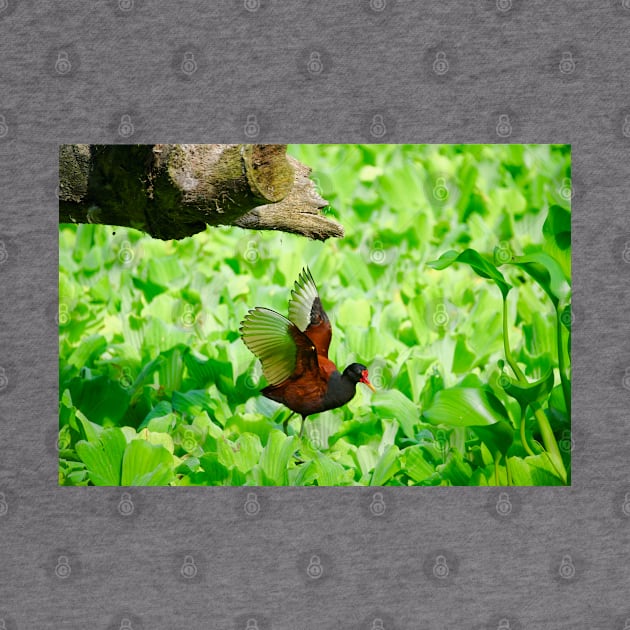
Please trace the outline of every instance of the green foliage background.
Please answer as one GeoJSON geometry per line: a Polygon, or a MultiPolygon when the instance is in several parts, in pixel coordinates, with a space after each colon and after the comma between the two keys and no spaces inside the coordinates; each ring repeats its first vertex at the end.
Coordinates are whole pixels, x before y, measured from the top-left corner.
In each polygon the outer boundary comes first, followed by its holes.
{"type": "Polygon", "coordinates": [[[282,233],[216,228],[176,243],[154,240],[136,231],[97,225],[60,225],[60,393],[59,480],[66,485],[552,485],[570,483],[570,146],[546,145],[294,145],[289,151],[310,167],[333,216],[345,226],[346,238],[321,243],[282,233]],[[238,337],[239,324],[249,307],[266,306],[286,315],[291,287],[304,265],[309,265],[334,328],[330,356],[341,370],[353,360],[367,364],[376,394],[359,385],[356,397],[345,407],[310,417],[300,441],[298,416],[286,436],[281,425],[289,410],[257,394],[264,384],[259,365],[238,337]],[[502,290],[509,286],[504,313],[502,290]]]}

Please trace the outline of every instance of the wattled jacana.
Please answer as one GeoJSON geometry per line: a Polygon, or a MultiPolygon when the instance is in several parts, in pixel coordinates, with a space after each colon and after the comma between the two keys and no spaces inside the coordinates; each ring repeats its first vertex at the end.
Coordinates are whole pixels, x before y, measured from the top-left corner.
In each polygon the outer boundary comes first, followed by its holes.
{"type": "Polygon", "coordinates": [[[295,283],[289,303],[289,319],[265,307],[257,307],[249,311],[242,323],[240,330],[243,341],[252,353],[261,361],[263,373],[269,384],[260,391],[266,397],[282,404],[302,416],[301,437],[306,416],[342,406],[351,400],[356,392],[356,384],[362,382],[375,392],[375,389],[368,379],[368,370],[363,364],[352,363],[341,373],[327,356],[332,334],[331,324],[322,304],[310,271],[306,266],[295,283]]]}

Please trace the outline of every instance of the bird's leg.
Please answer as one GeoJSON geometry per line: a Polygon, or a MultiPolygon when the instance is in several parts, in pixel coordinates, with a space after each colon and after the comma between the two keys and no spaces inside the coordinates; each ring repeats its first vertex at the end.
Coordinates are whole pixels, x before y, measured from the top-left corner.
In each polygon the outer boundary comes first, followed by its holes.
{"type": "Polygon", "coordinates": [[[305,422],[306,416],[302,416],[302,420],[301,427],[299,434],[299,438],[302,438],[304,429],[305,422]]]}
{"type": "Polygon", "coordinates": [[[296,412],[292,411],[291,412],[283,422],[283,427],[285,434],[287,434],[288,428],[288,423],[289,421],[296,412]]]}

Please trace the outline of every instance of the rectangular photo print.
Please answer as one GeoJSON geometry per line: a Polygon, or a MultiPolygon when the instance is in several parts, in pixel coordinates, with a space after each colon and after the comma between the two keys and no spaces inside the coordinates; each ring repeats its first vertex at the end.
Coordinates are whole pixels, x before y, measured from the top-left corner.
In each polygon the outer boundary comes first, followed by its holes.
{"type": "Polygon", "coordinates": [[[548,486],[571,485],[571,147],[567,145],[61,145],[59,155],[59,485],[72,486],[548,486]]]}

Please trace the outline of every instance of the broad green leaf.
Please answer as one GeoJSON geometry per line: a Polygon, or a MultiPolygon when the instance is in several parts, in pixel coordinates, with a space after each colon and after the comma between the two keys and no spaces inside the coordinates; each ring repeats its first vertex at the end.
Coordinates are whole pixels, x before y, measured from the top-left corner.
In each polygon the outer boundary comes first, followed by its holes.
{"type": "Polygon", "coordinates": [[[401,470],[413,480],[417,482],[423,481],[432,475],[435,471],[434,467],[423,456],[424,450],[419,446],[412,446],[403,450],[400,458],[401,470]]]}
{"type": "Polygon", "coordinates": [[[493,263],[485,258],[473,249],[467,249],[458,254],[455,250],[451,250],[445,253],[437,260],[429,262],[428,265],[434,269],[441,270],[446,268],[457,262],[468,264],[479,276],[493,280],[500,290],[504,299],[506,298],[509,291],[512,287],[493,263]]]}
{"type": "Polygon", "coordinates": [[[472,470],[469,464],[463,460],[462,455],[457,451],[451,449],[446,464],[438,465],[436,469],[442,478],[453,486],[464,486],[469,485],[472,474],[472,470]]]}
{"type": "Polygon", "coordinates": [[[123,460],[121,486],[152,486],[167,485],[174,479],[174,464],[173,457],[167,449],[160,445],[154,445],[142,439],[137,439],[130,442],[124,452],[123,460]]]}
{"type": "Polygon", "coordinates": [[[375,412],[377,412],[381,418],[391,418],[397,421],[400,425],[404,433],[408,437],[413,437],[415,433],[415,427],[419,420],[419,409],[403,394],[397,390],[382,390],[373,396],[371,405],[375,412]]]}
{"type": "Polygon", "coordinates": [[[515,257],[509,262],[522,269],[532,277],[541,287],[551,299],[553,304],[557,307],[559,301],[566,300],[570,294],[571,290],[561,266],[550,255],[543,252],[539,252],[523,256],[515,257]]]}
{"type": "Polygon", "coordinates": [[[360,445],[354,454],[362,475],[366,475],[373,470],[378,460],[377,452],[372,447],[365,445],[360,445]]]}
{"type": "Polygon", "coordinates": [[[343,467],[334,461],[329,457],[320,453],[314,458],[313,463],[316,472],[317,486],[337,486],[346,485],[346,473],[343,467]]]}
{"type": "Polygon", "coordinates": [[[262,453],[258,466],[263,474],[264,483],[260,485],[286,485],[287,481],[287,468],[296,446],[296,437],[287,437],[283,432],[276,430],[271,431],[266,445],[262,453]]]}
{"type": "Polygon", "coordinates": [[[434,424],[444,424],[461,427],[486,426],[492,425],[498,422],[509,422],[509,417],[501,402],[492,393],[482,389],[474,388],[451,388],[437,392],[431,405],[423,411],[423,416],[430,422],[434,424]]]}
{"type": "Polygon", "coordinates": [[[513,442],[514,436],[514,429],[508,422],[502,421],[488,426],[473,426],[471,428],[479,437],[493,455],[500,453],[505,456],[513,442]]]}
{"type": "Polygon", "coordinates": [[[125,438],[121,430],[117,428],[110,428],[102,431],[97,441],[93,442],[80,441],[76,445],[77,453],[85,464],[92,482],[95,486],[116,486],[121,484],[121,470],[125,449],[127,445],[125,438]]]}
{"type": "Polygon", "coordinates": [[[399,449],[394,445],[390,445],[383,453],[376,463],[370,484],[372,486],[382,486],[394,475],[400,470],[400,463],[398,459],[399,449]]]}
{"type": "Polygon", "coordinates": [[[509,377],[507,374],[503,373],[499,379],[499,383],[507,393],[518,401],[522,406],[526,406],[532,402],[546,400],[554,385],[554,375],[552,370],[549,370],[546,375],[542,378],[527,384],[523,384],[509,377]]]}
{"type": "Polygon", "coordinates": [[[509,462],[512,479],[513,484],[517,486],[555,486],[566,485],[558,476],[556,471],[549,459],[548,455],[543,453],[539,455],[526,457],[527,458],[510,457],[509,462]]]}
{"type": "Polygon", "coordinates": [[[79,368],[89,365],[93,357],[101,355],[107,347],[107,341],[102,335],[91,335],[81,341],[81,344],[66,358],[65,363],[79,368]]]}

